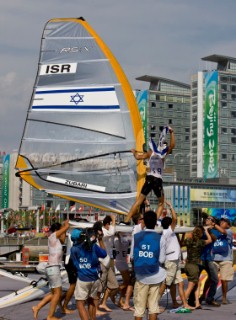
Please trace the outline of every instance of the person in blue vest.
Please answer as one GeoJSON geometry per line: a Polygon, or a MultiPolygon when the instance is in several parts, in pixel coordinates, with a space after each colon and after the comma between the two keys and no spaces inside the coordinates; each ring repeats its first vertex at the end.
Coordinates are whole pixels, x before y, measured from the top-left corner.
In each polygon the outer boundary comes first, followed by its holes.
{"type": "Polygon", "coordinates": [[[228,282],[233,280],[234,276],[233,259],[233,253],[232,249],[233,239],[233,231],[229,228],[231,227],[231,223],[227,216],[221,218],[220,225],[214,224],[214,228],[217,232],[217,239],[214,243],[212,253],[213,251],[213,256],[214,264],[219,272],[220,272],[220,276],[222,285],[222,304],[228,304],[227,297],[228,286],[228,282]]]}
{"type": "Polygon", "coordinates": [[[135,313],[134,311],[135,320],[141,320],[144,315],[147,308],[148,308],[150,320],[156,320],[159,312],[160,314],[159,305],[159,290],[162,283],[166,277],[166,270],[160,266],[165,262],[165,244],[161,240],[161,235],[154,230],[157,222],[157,214],[153,211],[146,211],[143,216],[144,222],[146,229],[135,234],[133,248],[131,248],[131,254],[133,258],[135,277],[136,275],[136,280],[134,288],[134,303],[135,313]]]}
{"type": "MultiPolygon", "coordinates": [[[[102,248],[104,244],[97,245],[96,242],[97,240],[95,231],[91,228],[78,235],[78,239],[76,244],[71,249],[71,256],[73,263],[76,268],[77,272],[77,278],[75,290],[75,298],[77,303],[77,307],[81,320],[96,320],[96,311],[98,303],[98,290],[100,282],[99,276],[100,268],[100,263],[99,258],[103,259],[108,257],[107,266],[109,263],[109,257],[107,254],[106,250],[102,248]],[[87,300],[88,305],[88,309],[84,308],[87,300]]],[[[71,236],[76,240],[76,238],[73,233],[74,229],[71,236]]]]}

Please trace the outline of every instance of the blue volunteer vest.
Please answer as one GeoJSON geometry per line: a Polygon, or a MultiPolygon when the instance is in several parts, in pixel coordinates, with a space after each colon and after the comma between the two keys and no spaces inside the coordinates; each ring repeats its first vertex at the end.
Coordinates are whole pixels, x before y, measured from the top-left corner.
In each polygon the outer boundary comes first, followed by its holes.
{"type": "Polygon", "coordinates": [[[143,275],[151,275],[157,273],[159,269],[160,242],[161,237],[158,233],[150,231],[142,231],[134,234],[134,270],[136,274],[143,275]]]}
{"type": "Polygon", "coordinates": [[[106,256],[106,252],[95,244],[93,246],[91,251],[88,251],[84,249],[83,245],[73,246],[71,249],[71,256],[73,263],[76,268],[77,272],[77,276],[81,281],[88,282],[96,281],[99,277],[98,275],[100,267],[100,263],[97,256],[96,251],[101,251],[100,257],[104,257],[106,256]]]}

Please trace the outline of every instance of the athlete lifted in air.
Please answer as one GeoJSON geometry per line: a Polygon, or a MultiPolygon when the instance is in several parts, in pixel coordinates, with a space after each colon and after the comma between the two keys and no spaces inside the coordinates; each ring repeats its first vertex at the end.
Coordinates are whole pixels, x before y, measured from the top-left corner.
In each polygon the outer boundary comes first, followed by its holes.
{"type": "Polygon", "coordinates": [[[158,206],[156,212],[158,217],[160,216],[164,206],[164,195],[162,183],[162,177],[164,166],[164,162],[167,155],[172,152],[175,146],[175,141],[174,132],[171,127],[165,127],[162,132],[160,137],[158,146],[157,147],[152,139],[149,144],[150,148],[149,152],[140,153],[133,149],[131,150],[136,160],[142,160],[149,159],[150,170],[147,172],[145,182],[142,188],[141,192],[136,201],[133,205],[124,222],[128,222],[131,218],[137,211],[139,207],[143,202],[152,189],[158,199],[158,206]],[[168,146],[165,140],[165,137],[168,132],[170,133],[170,142],[168,146]]]}

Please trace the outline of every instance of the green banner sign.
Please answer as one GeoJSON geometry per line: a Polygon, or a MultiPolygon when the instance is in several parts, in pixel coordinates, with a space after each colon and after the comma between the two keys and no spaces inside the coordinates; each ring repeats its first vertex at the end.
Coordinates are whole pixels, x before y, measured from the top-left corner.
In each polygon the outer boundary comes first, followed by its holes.
{"type": "Polygon", "coordinates": [[[212,178],[216,178],[219,176],[218,163],[218,71],[207,73],[205,75],[205,93],[204,116],[204,178],[208,179],[212,178]]]}
{"type": "Polygon", "coordinates": [[[10,156],[8,153],[3,159],[3,163],[2,180],[2,208],[8,208],[9,206],[9,183],[10,165],[10,156]]]}
{"type": "Polygon", "coordinates": [[[147,135],[147,107],[148,91],[146,90],[142,90],[144,91],[139,91],[136,96],[136,100],[138,105],[139,111],[141,116],[142,124],[144,132],[144,136],[146,145],[148,144],[148,139],[149,137],[147,135]]]}

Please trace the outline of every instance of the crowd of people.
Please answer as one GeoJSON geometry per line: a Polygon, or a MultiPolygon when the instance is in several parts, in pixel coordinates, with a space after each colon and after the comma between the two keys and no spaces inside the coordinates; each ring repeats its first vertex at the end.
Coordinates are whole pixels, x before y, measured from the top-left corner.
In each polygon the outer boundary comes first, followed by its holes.
{"type": "Polygon", "coordinates": [[[33,309],[34,319],[37,320],[40,309],[48,303],[50,304],[47,320],[59,320],[54,314],[57,306],[59,305],[62,313],[71,313],[75,311],[68,308],[68,304],[74,294],[79,315],[82,320],[94,319],[113,310],[107,304],[108,299],[125,311],[133,311],[135,320],[141,320],[148,308],[149,320],[156,320],[164,307],[159,305],[161,298],[167,288],[169,288],[172,301],[172,308],[182,307],[191,311],[195,309],[201,309],[201,304],[204,300],[207,305],[214,307],[220,307],[220,303],[214,299],[220,275],[222,286],[222,304],[228,304],[227,296],[228,282],[233,280],[234,275],[232,249],[233,234],[229,219],[223,217],[219,223],[211,216],[207,217],[203,226],[196,226],[186,238],[183,232],[181,239],[175,231],[177,220],[176,213],[170,202],[166,201],[166,206],[169,212],[161,221],[163,232],[158,234],[155,229],[159,218],[155,212],[148,209],[133,216],[134,225],[131,234],[116,231],[115,215],[106,216],[103,221],[96,222],[92,228],[83,230],[76,229],[72,231],[71,238],[73,245],[70,251],[70,256],[65,263],[70,286],[65,295],[62,294],[62,285],[60,273],[60,266],[62,262],[62,248],[70,222],[66,220],[63,225],[57,224],[52,225],[49,240],[49,259],[46,272],[51,290],[33,309]],[[184,286],[183,274],[180,266],[183,258],[181,254],[181,245],[187,248],[187,257],[184,268],[188,282],[185,290],[184,286]],[[201,284],[200,277],[202,270],[207,272],[207,280],[200,295],[201,284]],[[118,283],[114,267],[119,271],[122,281],[118,283]],[[132,267],[127,264],[127,254],[131,257],[132,267]],[[178,287],[179,301],[176,292],[178,287]]]}
{"type": "Polygon", "coordinates": [[[63,225],[58,224],[52,225],[49,240],[49,260],[46,271],[51,291],[39,304],[33,307],[34,320],[38,320],[38,313],[45,304],[50,303],[47,320],[59,320],[54,314],[58,304],[64,314],[74,312],[67,306],[74,293],[80,320],[93,320],[97,317],[113,311],[108,305],[108,299],[125,311],[133,311],[135,320],[141,320],[148,309],[149,320],[156,320],[163,309],[160,305],[160,300],[166,289],[170,290],[173,308],[176,309],[180,307],[191,312],[196,309],[202,309],[201,304],[203,300],[212,307],[220,307],[220,303],[215,298],[220,273],[222,288],[222,304],[227,304],[228,282],[233,280],[234,275],[232,249],[233,237],[230,221],[227,217],[222,217],[219,223],[213,216],[207,217],[203,224],[195,227],[191,234],[187,238],[183,232],[181,239],[176,232],[177,216],[171,203],[165,200],[162,183],[162,176],[165,157],[171,152],[175,145],[174,130],[167,126],[159,140],[158,148],[152,141],[152,146],[148,152],[141,153],[131,150],[137,160],[149,160],[150,169],[147,173],[146,180],[139,196],[125,219],[126,224],[132,218],[134,225],[131,234],[116,231],[116,215],[108,215],[101,221],[96,222],[92,228],[82,230],[74,229],[71,234],[72,246],[65,262],[70,286],[64,297],[62,293],[62,283],[60,273],[60,267],[62,260],[62,244],[70,224],[66,220],[63,225]],[[152,190],[158,198],[158,206],[156,212],[152,211],[148,205],[147,196],[152,190]],[[188,283],[185,290],[181,266],[183,260],[181,246],[187,247],[187,258],[185,262],[185,272],[187,276],[188,283]],[[204,269],[208,275],[201,294],[200,275],[204,269]],[[122,282],[118,283],[115,271],[115,266],[122,278],[122,282]],[[164,139],[167,132],[170,132],[170,144],[165,143],[164,139]],[[156,225],[161,225],[164,230],[161,234],[155,231],[156,225]],[[131,260],[132,267],[128,266],[127,259],[128,252],[131,260]],[[179,301],[177,301],[177,287],[179,296],[179,301]]]}

